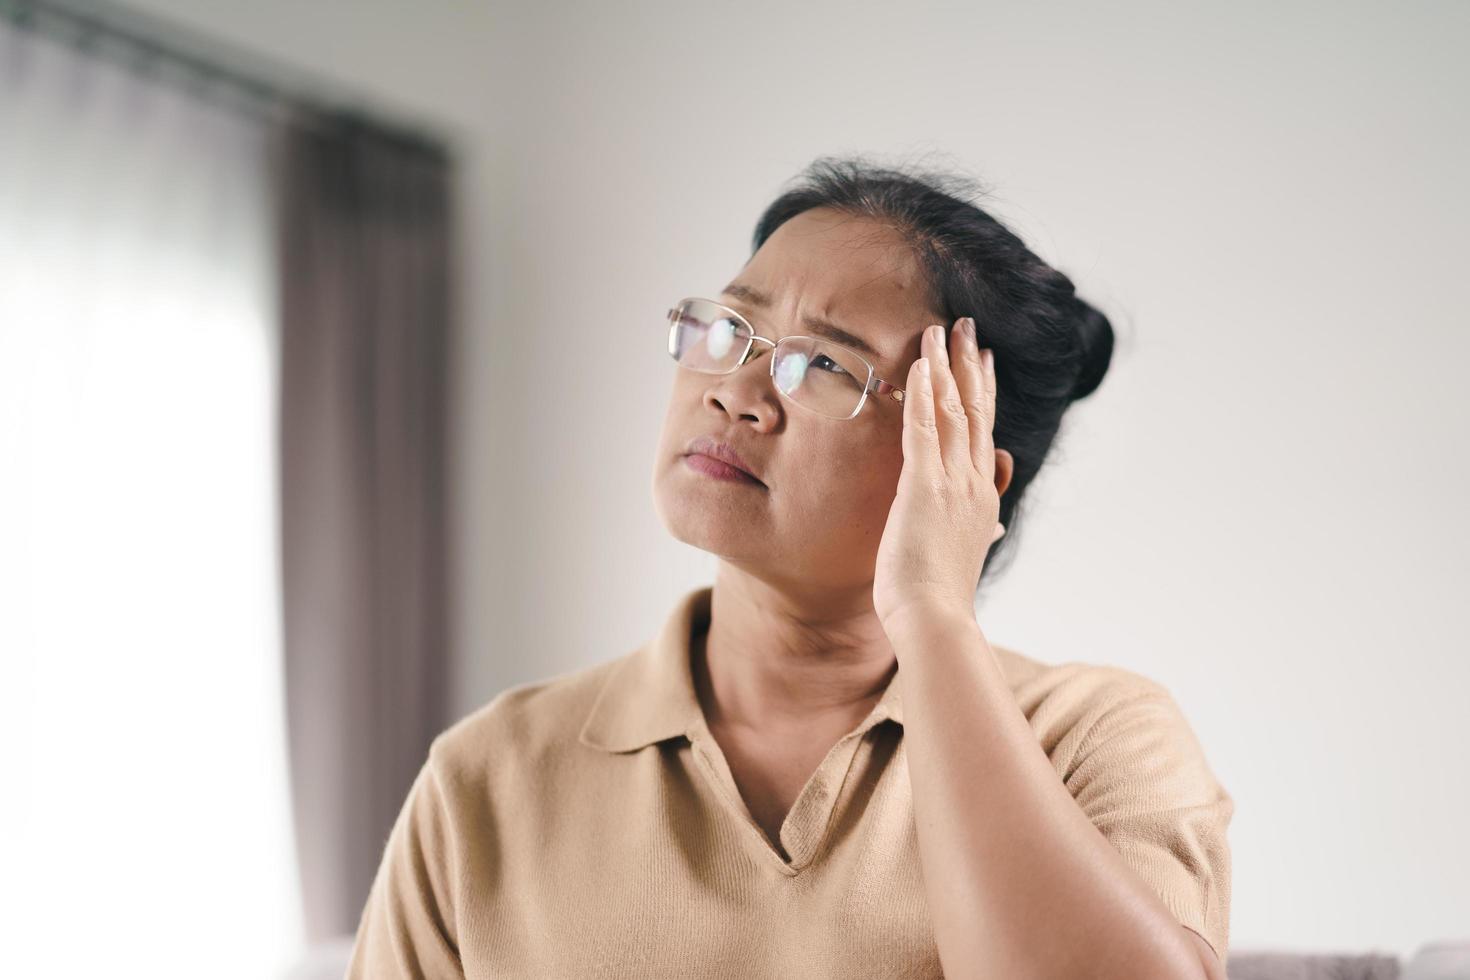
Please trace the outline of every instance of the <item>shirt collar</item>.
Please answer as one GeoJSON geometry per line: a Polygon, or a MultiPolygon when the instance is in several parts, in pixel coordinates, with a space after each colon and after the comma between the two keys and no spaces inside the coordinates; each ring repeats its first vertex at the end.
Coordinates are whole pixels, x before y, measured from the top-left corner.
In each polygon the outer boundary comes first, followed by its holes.
{"type": "MultiPolygon", "coordinates": [[[[707,585],[690,590],[679,599],[653,639],[614,665],[578,736],[581,743],[613,752],[628,752],[675,736],[691,738],[705,725],[694,684],[690,656],[693,637],[709,629],[712,587],[707,585]]],[[[903,724],[898,678],[895,672],[883,694],[856,730],[861,733],[886,719],[903,724]]]]}

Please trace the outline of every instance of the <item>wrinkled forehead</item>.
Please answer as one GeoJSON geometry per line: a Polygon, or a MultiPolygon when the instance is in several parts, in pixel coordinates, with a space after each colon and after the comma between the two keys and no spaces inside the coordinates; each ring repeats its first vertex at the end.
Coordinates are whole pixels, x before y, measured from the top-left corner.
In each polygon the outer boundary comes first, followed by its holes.
{"type": "Polygon", "coordinates": [[[866,340],[896,364],[928,323],[935,321],[928,285],[915,250],[905,237],[893,227],[873,220],[821,208],[797,215],[777,228],[734,279],[772,296],[783,315],[791,313],[798,304],[803,312],[827,317],[866,340]]]}
{"type": "Polygon", "coordinates": [[[921,284],[919,263],[911,244],[898,230],[885,223],[820,207],[797,215],[777,228],[746,265],[747,270],[765,276],[765,286],[785,291],[799,286],[808,301],[837,300],[857,293],[872,301],[887,291],[913,298],[921,284]]]}

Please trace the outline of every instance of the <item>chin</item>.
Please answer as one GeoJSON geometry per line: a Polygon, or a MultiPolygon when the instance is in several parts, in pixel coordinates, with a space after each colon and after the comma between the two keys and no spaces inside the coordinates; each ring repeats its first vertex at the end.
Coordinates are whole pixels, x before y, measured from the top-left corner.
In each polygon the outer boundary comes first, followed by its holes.
{"type": "Polygon", "coordinates": [[[654,504],[656,513],[672,537],[688,545],[722,557],[755,558],[751,548],[759,548],[766,532],[762,518],[765,510],[748,502],[764,496],[762,489],[725,484],[692,474],[665,472],[654,485],[654,504]]]}

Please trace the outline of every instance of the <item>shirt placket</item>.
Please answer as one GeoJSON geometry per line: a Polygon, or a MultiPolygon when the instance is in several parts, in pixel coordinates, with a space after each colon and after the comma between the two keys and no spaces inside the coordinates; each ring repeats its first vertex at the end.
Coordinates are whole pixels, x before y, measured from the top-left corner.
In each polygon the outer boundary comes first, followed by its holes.
{"type": "Polygon", "coordinates": [[[861,739],[877,720],[871,717],[835,743],[806,782],[785,818],[780,829],[780,843],[791,860],[783,859],[749,811],[721,749],[701,718],[693,723],[687,733],[698,767],[709,781],[729,812],[748,829],[747,838],[784,874],[794,876],[810,865],[826,837],[838,802],[856,757],[861,739]]]}

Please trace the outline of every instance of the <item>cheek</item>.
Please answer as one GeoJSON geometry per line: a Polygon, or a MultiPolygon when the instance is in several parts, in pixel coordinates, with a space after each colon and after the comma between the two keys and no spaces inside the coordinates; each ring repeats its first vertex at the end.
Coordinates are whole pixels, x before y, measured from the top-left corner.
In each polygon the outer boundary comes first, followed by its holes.
{"type": "Polygon", "coordinates": [[[894,499],[903,465],[901,439],[895,437],[891,439],[884,437],[875,438],[876,445],[868,452],[865,470],[865,477],[861,485],[861,499],[857,506],[868,516],[868,523],[875,523],[881,532],[894,499]]]}
{"type": "Polygon", "coordinates": [[[829,441],[793,460],[785,475],[785,485],[799,487],[800,519],[813,521],[825,527],[844,527],[856,533],[881,531],[895,495],[902,466],[901,444],[894,439],[891,446],[883,433],[874,433],[871,440],[834,445],[829,441]],[[790,468],[800,469],[795,475],[790,468]]]}
{"type": "Polygon", "coordinates": [[[660,439],[660,450],[671,449],[670,442],[682,435],[684,439],[698,433],[688,430],[692,422],[697,418],[703,389],[698,386],[697,381],[685,376],[687,372],[681,371],[670,387],[663,418],[660,439]]]}
{"type": "Polygon", "coordinates": [[[868,478],[864,485],[866,492],[862,506],[866,511],[881,513],[880,523],[885,520],[896,494],[902,463],[900,450],[897,461],[886,456],[874,461],[868,472],[868,478]]]}

